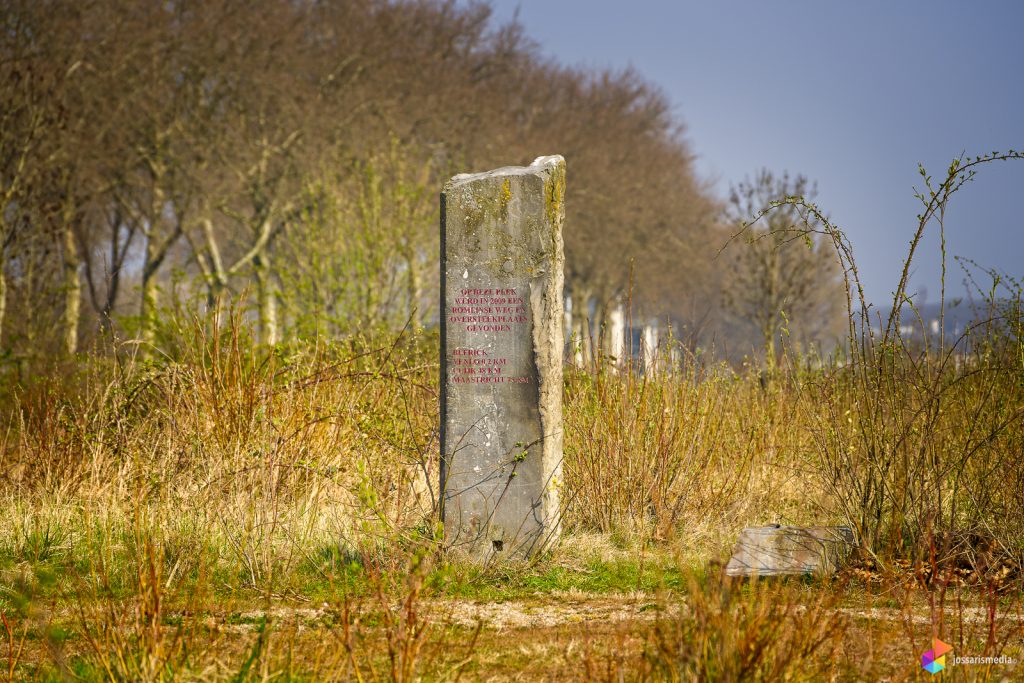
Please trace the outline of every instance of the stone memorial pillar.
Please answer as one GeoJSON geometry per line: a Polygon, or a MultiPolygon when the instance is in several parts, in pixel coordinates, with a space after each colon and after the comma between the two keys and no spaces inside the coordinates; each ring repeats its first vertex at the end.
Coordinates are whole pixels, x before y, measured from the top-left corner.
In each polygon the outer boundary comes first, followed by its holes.
{"type": "Polygon", "coordinates": [[[645,375],[654,375],[658,371],[656,366],[659,342],[658,326],[656,322],[648,322],[643,328],[643,346],[641,350],[643,358],[645,375]]]}
{"type": "Polygon", "coordinates": [[[441,505],[447,543],[484,562],[497,556],[527,557],[548,546],[559,532],[562,449],[562,362],[564,345],[563,242],[565,163],[561,156],[540,157],[527,167],[508,167],[485,173],[456,175],[445,185],[441,199],[441,505]]]}

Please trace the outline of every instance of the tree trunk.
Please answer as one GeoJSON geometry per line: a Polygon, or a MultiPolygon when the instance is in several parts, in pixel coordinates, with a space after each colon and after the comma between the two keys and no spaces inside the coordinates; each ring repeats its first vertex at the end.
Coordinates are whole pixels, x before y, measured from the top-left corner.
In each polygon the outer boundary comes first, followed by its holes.
{"type": "Polygon", "coordinates": [[[579,329],[581,337],[581,359],[584,366],[589,366],[593,364],[595,358],[594,347],[594,331],[589,309],[590,299],[588,292],[586,298],[582,300],[583,306],[579,319],[579,329]]]}
{"type": "Polygon", "coordinates": [[[154,237],[152,233],[147,239],[141,286],[140,319],[140,338],[143,354],[147,351],[149,346],[154,342],[155,336],[156,315],[158,300],[156,277],[156,269],[152,265],[157,257],[154,237]]]}
{"type": "Polygon", "coordinates": [[[3,267],[5,262],[6,257],[0,253],[0,349],[3,349],[2,340],[3,336],[2,334],[6,311],[6,301],[7,285],[6,278],[3,267]]]}
{"type": "Polygon", "coordinates": [[[593,360],[591,327],[589,310],[591,297],[589,290],[581,287],[574,287],[572,294],[572,314],[571,325],[573,345],[573,360],[576,367],[587,367],[593,360]]]}
{"type": "Polygon", "coordinates": [[[416,262],[416,257],[415,250],[411,245],[407,245],[406,253],[405,257],[407,262],[407,294],[409,301],[409,307],[408,314],[411,321],[411,330],[414,334],[419,332],[420,328],[420,313],[418,309],[420,304],[420,295],[422,288],[420,271],[416,262]]]}
{"type": "Polygon", "coordinates": [[[261,254],[254,258],[254,268],[257,281],[257,292],[259,312],[259,323],[262,342],[269,345],[274,345],[278,342],[277,293],[270,266],[269,255],[261,254]]]}
{"type": "Polygon", "coordinates": [[[776,368],[776,355],[775,334],[773,329],[767,332],[767,340],[765,351],[766,372],[767,372],[769,376],[773,376],[776,368]]]}
{"type": "Polygon", "coordinates": [[[606,333],[606,317],[607,309],[602,298],[598,297],[595,303],[592,326],[593,346],[592,351],[594,358],[599,365],[604,362],[604,358],[608,341],[606,333]]]}
{"type": "Polygon", "coordinates": [[[81,283],[79,277],[79,270],[80,262],[71,221],[66,221],[64,226],[63,245],[63,265],[65,304],[64,309],[64,335],[63,346],[66,353],[73,354],[77,351],[81,296],[81,283]]]}

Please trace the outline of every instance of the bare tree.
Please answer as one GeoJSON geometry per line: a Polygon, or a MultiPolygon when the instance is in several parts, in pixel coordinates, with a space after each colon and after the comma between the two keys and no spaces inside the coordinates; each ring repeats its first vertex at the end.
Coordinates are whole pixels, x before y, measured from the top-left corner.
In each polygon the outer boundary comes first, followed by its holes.
{"type": "Polygon", "coordinates": [[[803,343],[823,343],[835,338],[842,330],[842,312],[845,299],[842,288],[842,273],[831,248],[821,240],[814,239],[808,228],[814,229],[813,220],[790,205],[777,208],[752,226],[746,224],[772,203],[793,196],[815,197],[817,189],[803,176],[776,175],[765,169],[758,172],[753,181],[747,180],[732,189],[726,213],[728,230],[743,238],[731,241],[728,254],[729,276],[723,283],[723,301],[735,324],[750,329],[758,336],[770,368],[776,363],[783,334],[803,343]]]}
{"type": "Polygon", "coordinates": [[[526,161],[554,150],[569,158],[567,278],[578,311],[605,310],[630,290],[648,313],[671,309],[679,297],[699,298],[714,204],[694,175],[690,150],[664,96],[634,72],[606,73],[563,68],[542,58],[517,23],[495,24],[488,6],[439,0],[209,1],[13,0],[0,11],[6,32],[0,36],[4,127],[0,132],[0,222],[0,326],[13,277],[19,295],[46,272],[52,284],[35,302],[61,320],[61,345],[72,350],[80,336],[80,301],[88,301],[102,325],[112,326],[129,305],[123,292],[138,287],[136,319],[141,340],[154,340],[162,287],[174,272],[208,300],[253,289],[262,340],[275,343],[284,325],[310,320],[312,310],[329,310],[338,332],[345,316],[386,326],[432,321],[436,301],[431,284],[438,256],[435,190],[452,173],[526,161]]]}
{"type": "Polygon", "coordinates": [[[3,6],[0,23],[0,99],[4,104],[0,111],[0,340],[7,311],[8,283],[6,271],[19,227],[26,228],[32,224],[26,219],[38,194],[36,188],[47,162],[45,156],[53,150],[52,145],[47,147],[48,140],[59,129],[61,114],[59,103],[61,81],[67,75],[60,72],[73,66],[58,63],[40,42],[40,34],[49,33],[44,22],[45,14],[31,2],[11,2],[3,6]]]}

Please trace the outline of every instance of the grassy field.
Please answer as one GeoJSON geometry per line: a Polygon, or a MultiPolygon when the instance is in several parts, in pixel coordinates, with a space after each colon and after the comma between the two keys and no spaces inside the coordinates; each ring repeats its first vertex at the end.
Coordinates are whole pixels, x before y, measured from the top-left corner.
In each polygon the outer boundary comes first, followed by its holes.
{"type": "MultiPolygon", "coordinates": [[[[565,539],[560,547],[528,564],[473,567],[444,552],[434,514],[437,480],[437,340],[430,332],[325,345],[257,347],[236,315],[166,326],[162,346],[174,353],[141,358],[132,344],[44,368],[24,368],[5,385],[0,525],[0,680],[765,680],[901,680],[921,677],[920,656],[938,636],[962,655],[1024,658],[1020,563],[1024,542],[1024,372],[1018,300],[1003,305],[971,339],[942,355],[906,344],[873,348],[875,354],[824,364],[791,353],[770,375],[688,360],[676,375],[648,378],[596,368],[568,373],[565,386],[565,539]],[[776,523],[854,524],[863,547],[852,566],[835,579],[737,583],[722,580],[721,566],[742,526],[776,523]]],[[[961,680],[1010,680],[1024,676],[1024,665],[950,666],[943,675],[961,680]]]]}

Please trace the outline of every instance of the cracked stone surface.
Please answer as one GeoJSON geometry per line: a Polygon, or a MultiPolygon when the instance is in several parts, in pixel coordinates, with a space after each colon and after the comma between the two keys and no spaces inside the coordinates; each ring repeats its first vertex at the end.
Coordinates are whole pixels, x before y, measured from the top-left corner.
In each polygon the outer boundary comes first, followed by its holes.
{"type": "Polygon", "coordinates": [[[507,167],[485,173],[456,175],[445,186],[441,199],[441,277],[443,301],[441,313],[441,398],[442,502],[446,539],[451,546],[485,562],[507,557],[524,558],[547,546],[558,535],[562,452],[562,352],[564,344],[563,241],[565,163],[561,156],[547,156],[526,167],[507,167]]]}

